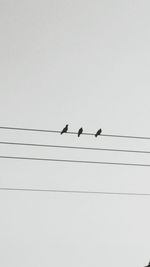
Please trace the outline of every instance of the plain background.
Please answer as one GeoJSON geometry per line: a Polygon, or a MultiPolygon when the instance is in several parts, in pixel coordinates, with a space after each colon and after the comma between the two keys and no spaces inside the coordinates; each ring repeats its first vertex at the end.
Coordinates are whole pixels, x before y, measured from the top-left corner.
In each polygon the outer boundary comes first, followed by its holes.
{"type": "MultiPolygon", "coordinates": [[[[70,131],[76,131],[82,126],[85,132],[94,132],[101,127],[106,134],[120,134],[150,136],[150,127],[149,123],[150,105],[150,2],[137,0],[104,0],[29,0],[0,0],[0,126],[22,127],[61,130],[68,122],[70,131]]],[[[10,192],[0,192],[0,266],[7,267],[35,267],[45,266],[86,267],[91,266],[142,267],[148,263],[150,254],[150,232],[149,197],[106,196],[44,193],[10,192]]],[[[118,166],[103,166],[56,163],[16,161],[0,159],[0,187],[38,188],[74,190],[86,190],[126,192],[150,192],[150,169],[118,166]]],[[[52,134],[19,132],[0,130],[0,141],[36,142],[54,144],[150,150],[150,141],[130,140],[103,138],[95,138],[91,136],[83,136],[79,139],[75,136],[52,134]]],[[[73,151],[53,149],[25,148],[0,145],[0,155],[30,156],[90,160],[105,160],[117,162],[124,162],[149,163],[150,156],[117,153],[73,151]]]]}

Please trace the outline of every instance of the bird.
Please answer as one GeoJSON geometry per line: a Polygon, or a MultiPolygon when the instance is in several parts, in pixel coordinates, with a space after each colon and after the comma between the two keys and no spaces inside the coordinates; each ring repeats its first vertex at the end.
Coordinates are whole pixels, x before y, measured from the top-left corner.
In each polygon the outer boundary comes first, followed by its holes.
{"type": "Polygon", "coordinates": [[[96,137],[102,133],[102,129],[100,129],[96,132],[95,137],[96,137]]]}
{"type": "Polygon", "coordinates": [[[80,137],[80,136],[83,132],[83,128],[81,127],[78,132],[78,137],[80,137]]]}
{"type": "Polygon", "coordinates": [[[150,261],[149,264],[146,266],[144,267],[150,267],[150,261]]]}
{"type": "Polygon", "coordinates": [[[63,129],[61,132],[61,134],[66,133],[68,130],[68,123],[63,129]]]}

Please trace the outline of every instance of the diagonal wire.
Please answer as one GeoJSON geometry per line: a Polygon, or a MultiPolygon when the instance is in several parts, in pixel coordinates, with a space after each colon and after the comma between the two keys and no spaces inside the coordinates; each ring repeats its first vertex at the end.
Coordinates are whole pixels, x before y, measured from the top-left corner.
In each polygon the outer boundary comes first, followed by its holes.
{"type": "MultiPolygon", "coordinates": [[[[0,126],[0,129],[9,130],[22,131],[39,132],[52,133],[56,133],[60,134],[62,132],[57,130],[42,129],[28,128],[16,127],[0,126]]],[[[142,136],[123,135],[115,134],[101,134],[101,136],[106,137],[123,138],[131,139],[135,139],[150,140],[150,137],[142,136]]],[[[82,135],[94,136],[95,134],[96,133],[91,133],[83,132],[82,135]]],[[[73,132],[69,131],[66,133],[65,134],[77,135],[77,132],[73,132]]]]}
{"type": "Polygon", "coordinates": [[[30,157],[13,156],[6,156],[0,155],[0,159],[7,159],[18,160],[22,160],[39,161],[56,162],[73,163],[89,164],[93,164],[110,165],[127,166],[140,167],[150,167],[150,164],[131,163],[120,162],[98,161],[94,161],[78,160],[61,159],[48,158],[44,158],[30,157]]]}
{"type": "Polygon", "coordinates": [[[80,146],[70,146],[60,145],[44,144],[31,143],[15,142],[0,141],[0,145],[7,145],[24,146],[41,147],[53,148],[68,149],[86,150],[98,151],[102,151],[117,152],[134,153],[150,154],[150,151],[144,150],[137,150],[121,149],[105,148],[86,147],[80,146]]]}
{"type": "Polygon", "coordinates": [[[114,196],[112,195],[121,196],[150,196],[150,193],[146,193],[128,192],[120,192],[102,191],[97,191],[79,190],[71,190],[53,189],[49,189],[31,188],[18,188],[4,187],[0,187],[0,191],[19,191],[32,192],[55,193],[60,193],[77,194],[82,194],[99,195],[107,195],[114,196]]]}

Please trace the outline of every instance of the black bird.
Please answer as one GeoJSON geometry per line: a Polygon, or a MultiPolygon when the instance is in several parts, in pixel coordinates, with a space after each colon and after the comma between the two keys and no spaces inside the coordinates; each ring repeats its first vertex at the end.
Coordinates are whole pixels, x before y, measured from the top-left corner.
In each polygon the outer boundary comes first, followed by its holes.
{"type": "Polygon", "coordinates": [[[80,136],[83,132],[83,128],[80,128],[78,132],[78,137],[80,137],[80,136]]]}
{"type": "Polygon", "coordinates": [[[61,132],[61,134],[66,133],[68,130],[68,123],[61,132]]]}
{"type": "Polygon", "coordinates": [[[100,129],[96,132],[95,137],[96,137],[102,133],[102,129],[100,129]]]}
{"type": "Polygon", "coordinates": [[[146,266],[144,267],[150,267],[150,261],[149,264],[146,266]]]}

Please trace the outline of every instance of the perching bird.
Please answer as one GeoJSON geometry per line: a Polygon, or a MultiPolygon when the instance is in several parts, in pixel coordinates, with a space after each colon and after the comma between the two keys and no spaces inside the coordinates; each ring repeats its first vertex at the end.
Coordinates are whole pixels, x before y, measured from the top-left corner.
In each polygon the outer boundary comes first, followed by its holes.
{"type": "Polygon", "coordinates": [[[78,132],[78,137],[80,137],[80,136],[83,132],[83,128],[80,128],[78,132]]]}
{"type": "Polygon", "coordinates": [[[61,134],[66,133],[68,130],[68,123],[61,132],[61,134]]]}
{"type": "Polygon", "coordinates": [[[144,267],[150,267],[150,261],[149,264],[146,266],[144,267]]]}
{"type": "Polygon", "coordinates": [[[102,133],[102,129],[100,129],[96,132],[95,137],[96,137],[102,133]]]}

